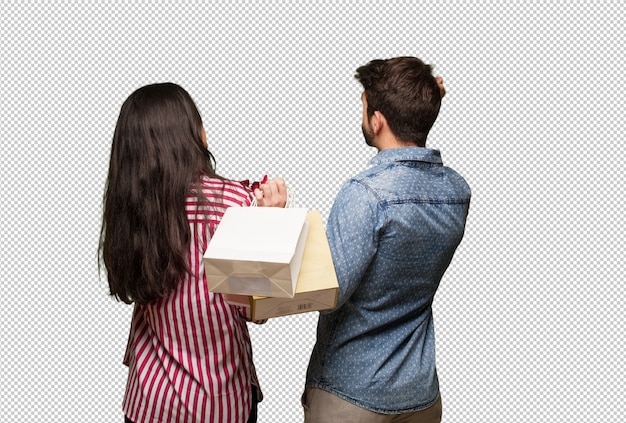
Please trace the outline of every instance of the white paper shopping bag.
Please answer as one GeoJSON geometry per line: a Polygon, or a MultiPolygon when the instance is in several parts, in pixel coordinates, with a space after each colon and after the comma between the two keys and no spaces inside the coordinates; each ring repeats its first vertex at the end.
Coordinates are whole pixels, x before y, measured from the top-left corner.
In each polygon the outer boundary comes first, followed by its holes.
{"type": "Polygon", "coordinates": [[[227,209],[204,254],[204,269],[209,288],[212,292],[290,298],[294,296],[309,225],[306,221],[307,210],[302,208],[246,207],[232,207],[227,209]]]}
{"type": "Polygon", "coordinates": [[[328,241],[322,221],[320,212],[314,210],[307,213],[307,222],[309,222],[309,228],[294,298],[283,298],[229,294],[224,295],[226,301],[233,305],[244,307],[249,307],[252,320],[261,320],[275,317],[330,309],[335,307],[338,294],[338,282],[328,241]]]}

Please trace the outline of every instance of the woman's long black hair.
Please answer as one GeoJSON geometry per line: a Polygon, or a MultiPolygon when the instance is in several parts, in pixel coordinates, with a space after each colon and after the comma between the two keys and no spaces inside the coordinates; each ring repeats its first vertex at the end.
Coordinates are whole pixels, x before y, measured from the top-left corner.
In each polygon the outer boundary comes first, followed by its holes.
{"type": "Polygon", "coordinates": [[[148,304],[170,293],[184,273],[190,271],[187,256],[191,233],[185,209],[185,197],[196,187],[197,195],[202,196],[198,184],[202,175],[216,176],[213,157],[204,145],[202,120],[197,108],[189,94],[180,86],[170,83],[147,85],[132,93],[122,105],[113,138],[108,175],[103,202],[103,216],[99,247],[99,263],[104,262],[111,295],[126,303],[148,304]]]}

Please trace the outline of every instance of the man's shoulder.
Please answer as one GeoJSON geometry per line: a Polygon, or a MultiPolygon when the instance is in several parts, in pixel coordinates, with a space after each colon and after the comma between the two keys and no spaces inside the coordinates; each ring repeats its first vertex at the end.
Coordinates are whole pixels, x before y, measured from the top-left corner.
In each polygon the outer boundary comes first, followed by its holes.
{"type": "Polygon", "coordinates": [[[356,174],[352,176],[345,182],[343,186],[343,190],[357,190],[366,188],[370,185],[372,178],[374,178],[381,173],[380,172],[384,170],[384,165],[375,165],[356,174]]]}
{"type": "Polygon", "coordinates": [[[457,189],[465,192],[468,198],[471,196],[471,189],[466,179],[458,172],[450,167],[444,166],[443,168],[446,173],[447,179],[451,185],[455,186],[457,189]]]}
{"type": "Polygon", "coordinates": [[[350,177],[347,183],[362,183],[367,180],[380,175],[391,169],[393,163],[372,163],[371,166],[350,177]]]}
{"type": "Polygon", "coordinates": [[[356,174],[348,178],[341,186],[334,200],[334,204],[340,202],[346,204],[346,203],[354,205],[356,203],[363,203],[373,193],[368,180],[371,176],[370,168],[356,174]]]}

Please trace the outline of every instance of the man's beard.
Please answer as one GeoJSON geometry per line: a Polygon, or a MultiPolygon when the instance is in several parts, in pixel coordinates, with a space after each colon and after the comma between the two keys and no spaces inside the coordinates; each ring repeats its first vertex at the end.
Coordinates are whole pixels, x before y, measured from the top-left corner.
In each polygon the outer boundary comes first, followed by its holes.
{"type": "Polygon", "coordinates": [[[370,129],[371,130],[367,130],[365,126],[362,123],[362,130],[365,141],[368,146],[373,146],[374,134],[374,132],[370,129]]]}

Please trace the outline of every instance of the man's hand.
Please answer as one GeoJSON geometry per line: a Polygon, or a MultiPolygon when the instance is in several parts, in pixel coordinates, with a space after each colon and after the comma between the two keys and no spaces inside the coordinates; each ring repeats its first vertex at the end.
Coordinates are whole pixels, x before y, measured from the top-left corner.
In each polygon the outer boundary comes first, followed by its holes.
{"type": "Polygon", "coordinates": [[[275,178],[259,185],[259,188],[255,189],[254,192],[258,206],[265,207],[285,207],[287,200],[287,188],[284,179],[280,178],[275,178]]]}
{"type": "Polygon", "coordinates": [[[435,79],[439,87],[441,99],[442,98],[445,96],[446,92],[445,88],[443,84],[443,78],[440,76],[436,76],[435,79]]]}

